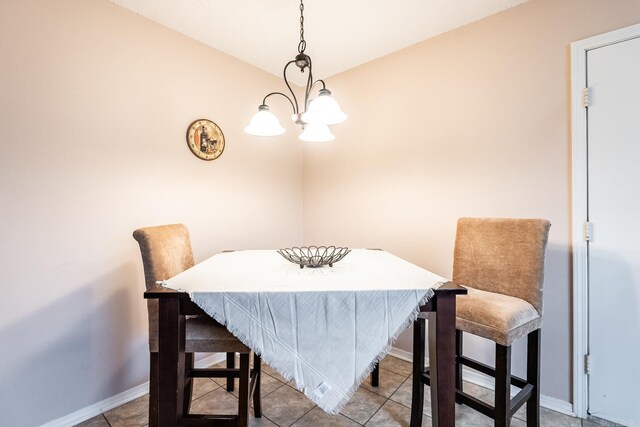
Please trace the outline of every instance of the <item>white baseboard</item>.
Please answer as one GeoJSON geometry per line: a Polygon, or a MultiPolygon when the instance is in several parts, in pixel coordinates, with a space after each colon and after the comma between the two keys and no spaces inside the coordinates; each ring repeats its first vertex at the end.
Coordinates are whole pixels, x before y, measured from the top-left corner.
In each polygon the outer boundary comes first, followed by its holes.
{"type": "MultiPolygon", "coordinates": [[[[559,399],[544,395],[541,395],[540,400],[540,405],[548,409],[567,415],[575,417],[576,415],[573,410],[573,405],[570,403],[559,399]]],[[[494,391],[495,384],[492,378],[488,376],[464,367],[463,372],[463,379],[469,382],[494,391]]],[[[388,354],[390,355],[409,362],[412,362],[412,353],[393,347],[388,354]]],[[[512,397],[516,393],[517,389],[512,389],[512,397]]]]}
{"type": "Polygon", "coordinates": [[[408,362],[412,362],[413,357],[412,353],[407,351],[392,347],[388,354],[402,360],[404,360],[408,362]]]}
{"type": "Polygon", "coordinates": [[[99,402],[81,409],[65,416],[49,422],[41,426],[43,427],[69,427],[89,419],[109,410],[147,394],[149,390],[149,383],[146,382],[142,384],[99,402]]]}
{"type": "MultiPolygon", "coordinates": [[[[149,383],[147,382],[99,402],[88,406],[65,416],[49,422],[40,427],[69,427],[89,419],[142,396],[149,392],[149,383]]],[[[217,363],[224,361],[226,357],[224,353],[217,353],[199,360],[195,364],[195,368],[205,368],[217,363]]]]}
{"type": "MultiPolygon", "coordinates": [[[[147,382],[109,398],[42,425],[41,427],[69,427],[91,418],[130,401],[140,397],[148,393],[149,383],[147,382]]],[[[571,403],[552,397],[541,395],[540,403],[542,407],[571,416],[575,416],[571,403]]],[[[485,375],[465,368],[463,374],[464,380],[485,388],[494,390],[494,384],[490,377],[485,375]]],[[[225,360],[225,354],[217,353],[197,361],[195,365],[198,368],[202,368],[207,367],[225,360]]],[[[412,353],[393,347],[389,352],[390,355],[409,362],[412,362],[412,353]]]]}

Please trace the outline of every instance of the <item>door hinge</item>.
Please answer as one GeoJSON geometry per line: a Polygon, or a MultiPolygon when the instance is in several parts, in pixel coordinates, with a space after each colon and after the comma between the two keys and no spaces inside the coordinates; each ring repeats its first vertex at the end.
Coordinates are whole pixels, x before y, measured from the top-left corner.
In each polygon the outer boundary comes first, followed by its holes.
{"type": "Polygon", "coordinates": [[[593,224],[588,221],[587,220],[584,224],[584,240],[589,243],[592,239],[593,229],[593,224]]]}
{"type": "Polygon", "coordinates": [[[583,107],[587,108],[588,107],[590,106],[590,88],[588,87],[584,87],[582,93],[582,99],[583,107]]]}
{"type": "Polygon", "coordinates": [[[590,375],[591,374],[592,366],[591,358],[589,354],[586,354],[584,360],[585,373],[588,375],[590,375]]]}

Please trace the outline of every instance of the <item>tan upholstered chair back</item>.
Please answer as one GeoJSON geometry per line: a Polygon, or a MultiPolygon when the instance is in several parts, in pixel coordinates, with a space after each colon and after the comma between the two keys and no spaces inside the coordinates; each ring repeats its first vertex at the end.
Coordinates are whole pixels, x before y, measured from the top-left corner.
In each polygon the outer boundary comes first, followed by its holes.
{"type": "Polygon", "coordinates": [[[462,218],[458,220],[454,254],[453,282],[486,291],[513,296],[527,301],[542,315],[544,273],[544,259],[550,225],[549,221],[542,219],[503,219],[481,218],[462,218]]]}
{"type": "Polygon", "coordinates": [[[134,231],[133,237],[139,242],[143,263],[147,290],[158,281],[169,279],[194,265],[193,257],[189,233],[186,227],[181,224],[174,224],[154,227],[141,228],[134,231]]]}
{"type": "MultiPolygon", "coordinates": [[[[140,247],[145,275],[146,288],[148,289],[159,281],[168,279],[193,266],[194,262],[188,229],[183,224],[174,224],[152,227],[141,228],[134,231],[133,236],[138,242],[140,247]]],[[[148,300],[149,332],[150,343],[157,338],[158,316],[158,302],[155,298],[148,300]]]]}

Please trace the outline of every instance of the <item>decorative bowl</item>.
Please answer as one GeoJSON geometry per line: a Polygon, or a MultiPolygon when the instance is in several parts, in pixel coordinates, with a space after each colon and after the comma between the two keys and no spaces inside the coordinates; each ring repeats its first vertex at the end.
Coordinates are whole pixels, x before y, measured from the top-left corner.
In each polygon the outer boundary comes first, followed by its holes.
{"type": "Polygon", "coordinates": [[[289,261],[300,266],[300,268],[306,267],[320,267],[326,265],[332,266],[346,256],[350,251],[350,249],[345,247],[326,246],[312,246],[308,247],[296,247],[280,249],[276,251],[289,261]]]}

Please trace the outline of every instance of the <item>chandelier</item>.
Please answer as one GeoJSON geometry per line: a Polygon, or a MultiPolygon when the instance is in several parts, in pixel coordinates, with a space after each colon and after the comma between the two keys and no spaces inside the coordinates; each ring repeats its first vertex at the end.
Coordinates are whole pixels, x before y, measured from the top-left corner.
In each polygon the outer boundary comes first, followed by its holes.
{"type": "Polygon", "coordinates": [[[304,38],[304,7],[303,0],[300,0],[300,40],[298,46],[298,53],[295,58],[286,64],[283,71],[283,77],[291,97],[281,92],[272,92],[266,95],[250,123],[245,129],[246,133],[257,136],[276,136],[284,133],[285,129],[274,114],[269,111],[269,107],[266,103],[267,99],[275,94],[285,97],[291,105],[293,110],[292,120],[303,128],[299,138],[304,141],[317,142],[332,141],[335,137],[328,126],[344,122],[347,116],[340,108],[337,102],[332,97],[323,80],[313,80],[311,57],[305,54],[306,42],[304,38]],[[287,78],[287,70],[293,63],[299,68],[301,73],[307,72],[307,81],[304,96],[304,101],[302,110],[287,78]],[[318,92],[316,97],[310,100],[310,96],[313,88],[320,83],[322,87],[318,92]]]}

